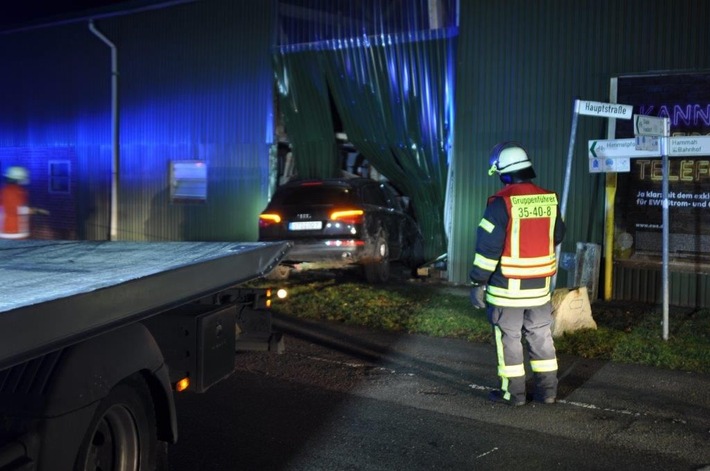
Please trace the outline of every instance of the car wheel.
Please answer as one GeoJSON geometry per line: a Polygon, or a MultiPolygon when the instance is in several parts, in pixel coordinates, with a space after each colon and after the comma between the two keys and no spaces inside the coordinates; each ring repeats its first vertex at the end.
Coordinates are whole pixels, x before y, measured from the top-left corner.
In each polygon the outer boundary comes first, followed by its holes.
{"type": "Polygon", "coordinates": [[[405,258],[405,262],[408,268],[415,270],[425,263],[424,252],[423,239],[419,234],[415,239],[409,242],[407,248],[407,254],[405,258]]]}
{"type": "Polygon", "coordinates": [[[375,238],[374,247],[374,252],[375,256],[373,261],[366,263],[363,268],[366,281],[374,284],[386,282],[389,278],[390,274],[390,270],[389,247],[388,248],[386,233],[385,235],[381,230],[375,238]]]}

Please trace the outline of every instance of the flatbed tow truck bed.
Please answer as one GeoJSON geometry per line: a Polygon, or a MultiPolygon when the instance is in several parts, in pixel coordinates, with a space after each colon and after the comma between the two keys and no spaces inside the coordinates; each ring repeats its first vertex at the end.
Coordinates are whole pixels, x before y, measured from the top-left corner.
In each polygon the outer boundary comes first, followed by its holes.
{"type": "Polygon", "coordinates": [[[270,272],[288,249],[288,243],[194,242],[174,242],[12,241],[0,240],[0,370],[112,328],[150,316],[189,301],[256,278],[270,272]]]}
{"type": "Polygon", "coordinates": [[[290,242],[222,242],[16,241],[0,240],[0,469],[11,471],[71,469],[84,470],[125,470],[164,469],[167,465],[167,444],[177,441],[178,429],[174,397],[175,392],[202,392],[233,373],[235,356],[239,351],[258,349],[279,353],[283,350],[281,334],[272,331],[268,288],[250,288],[242,284],[269,273],[291,248],[290,242]]]}

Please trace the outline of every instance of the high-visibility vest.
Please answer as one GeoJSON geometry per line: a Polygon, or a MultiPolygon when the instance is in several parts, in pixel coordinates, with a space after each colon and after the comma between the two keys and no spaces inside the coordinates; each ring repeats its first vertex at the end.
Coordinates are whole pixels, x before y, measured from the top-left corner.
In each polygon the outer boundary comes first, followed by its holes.
{"type": "Polygon", "coordinates": [[[558,200],[556,194],[545,190],[531,183],[506,186],[495,195],[504,199],[509,215],[506,240],[500,262],[501,273],[508,278],[517,279],[540,278],[551,276],[555,274],[557,268],[554,239],[555,224],[558,212],[558,200]]]}
{"type": "Polygon", "coordinates": [[[0,206],[0,238],[9,239],[23,239],[30,237],[30,217],[31,211],[27,204],[27,193],[25,189],[16,184],[6,184],[0,191],[0,198],[3,202],[0,206]]]}

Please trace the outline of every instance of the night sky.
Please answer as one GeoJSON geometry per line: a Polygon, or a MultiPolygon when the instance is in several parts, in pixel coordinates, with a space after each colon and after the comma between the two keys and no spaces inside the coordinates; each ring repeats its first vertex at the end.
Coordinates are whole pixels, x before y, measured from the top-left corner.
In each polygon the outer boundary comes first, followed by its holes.
{"type": "Polygon", "coordinates": [[[111,11],[134,8],[154,4],[168,2],[157,0],[73,0],[69,1],[63,0],[27,0],[23,2],[4,2],[0,10],[0,31],[37,25],[46,22],[66,20],[82,16],[88,12],[111,11]]]}

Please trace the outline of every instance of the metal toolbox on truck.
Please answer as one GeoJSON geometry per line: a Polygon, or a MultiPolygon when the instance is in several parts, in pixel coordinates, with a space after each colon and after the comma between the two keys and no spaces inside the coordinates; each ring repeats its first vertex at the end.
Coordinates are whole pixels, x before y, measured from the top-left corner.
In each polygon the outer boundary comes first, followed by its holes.
{"type": "Polygon", "coordinates": [[[200,304],[191,304],[182,306],[161,316],[156,316],[146,320],[145,324],[158,343],[169,367],[170,379],[173,384],[186,377],[190,380],[189,390],[195,392],[203,392],[211,386],[231,374],[234,368],[235,348],[235,331],[236,309],[235,305],[215,306],[200,304]]]}

